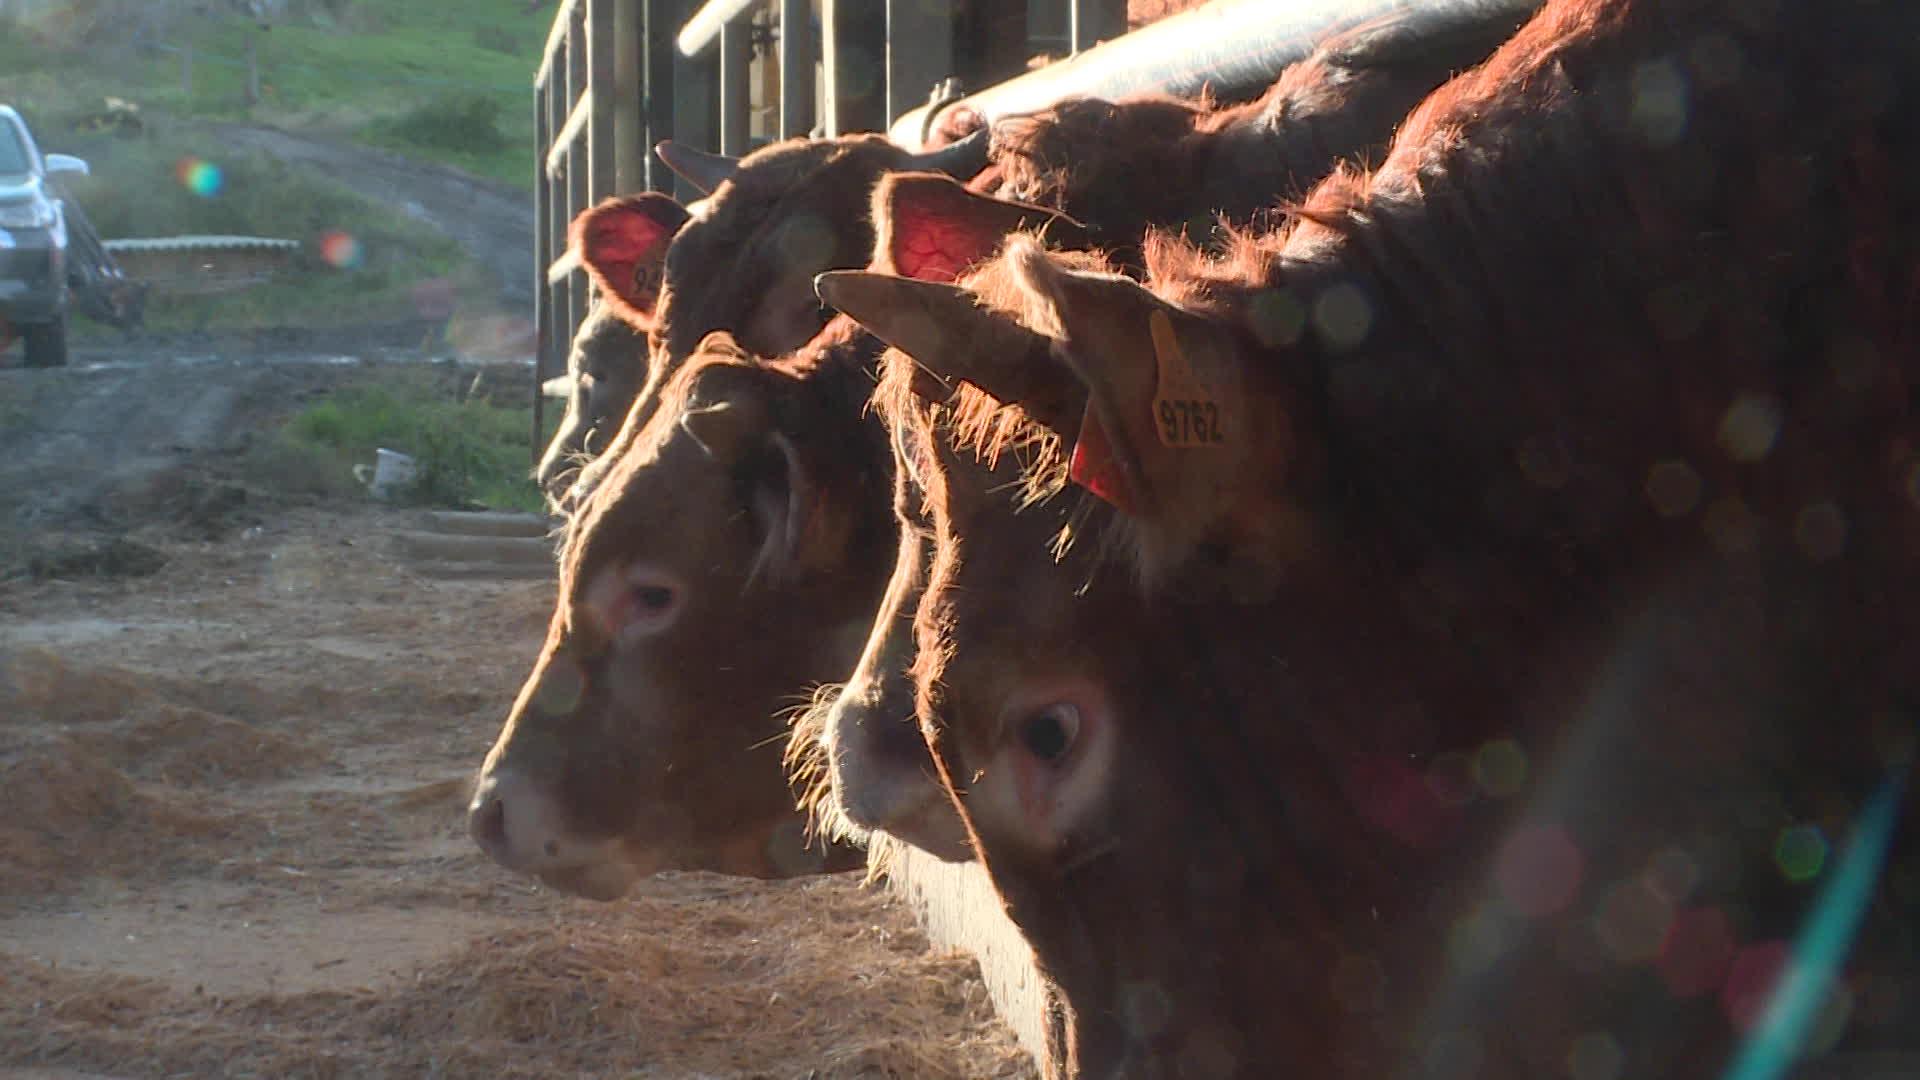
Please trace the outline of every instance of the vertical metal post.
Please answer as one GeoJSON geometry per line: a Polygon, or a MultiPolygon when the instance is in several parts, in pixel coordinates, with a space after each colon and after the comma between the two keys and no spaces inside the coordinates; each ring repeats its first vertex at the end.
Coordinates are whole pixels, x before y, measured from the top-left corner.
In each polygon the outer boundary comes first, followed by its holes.
{"type": "MultiPolygon", "coordinates": [[[[576,0],[572,7],[575,16],[569,25],[565,40],[566,54],[566,90],[563,117],[581,102],[588,85],[589,57],[586,38],[585,11],[587,4],[576,0]]],[[[559,223],[561,237],[574,217],[591,205],[590,169],[585,138],[576,138],[568,144],[564,159],[566,199],[566,213],[559,223]]],[[[568,341],[587,315],[590,287],[583,273],[576,272],[568,274],[566,283],[567,311],[566,333],[568,341]]],[[[583,134],[591,135],[591,124],[583,134]]]]}
{"type": "Polygon", "coordinates": [[[651,147],[676,136],[675,120],[676,116],[676,52],[674,41],[681,19],[682,3],[678,0],[643,0],[645,31],[645,88],[647,117],[644,156],[648,190],[671,192],[675,186],[675,177],[651,151],[651,147]]]}
{"type": "Polygon", "coordinates": [[[596,106],[609,109],[614,140],[614,193],[629,194],[645,188],[645,160],[648,154],[644,140],[643,30],[639,0],[610,0],[613,10],[612,24],[613,80],[610,101],[596,96],[596,106]]]}
{"type": "Polygon", "coordinates": [[[591,205],[616,192],[617,149],[613,126],[614,111],[615,47],[612,0],[585,0],[585,32],[587,48],[586,90],[591,95],[592,113],[585,131],[587,147],[588,179],[587,204],[591,205]]]}
{"type": "Polygon", "coordinates": [[[1027,0],[1027,30],[1029,54],[1043,53],[1062,55],[1070,48],[1070,19],[1066,6],[1068,0],[1027,0]]]}
{"type": "Polygon", "coordinates": [[[822,0],[822,52],[825,81],[825,128],[828,136],[885,128],[885,103],[883,77],[886,28],[883,0],[822,0]]]}
{"type": "Polygon", "coordinates": [[[951,0],[885,0],[886,56],[885,119],[887,123],[911,109],[925,103],[933,86],[953,73],[954,35],[951,0]]]}
{"type": "Polygon", "coordinates": [[[1105,40],[1110,40],[1126,32],[1126,0],[1069,0],[1069,45],[1073,53],[1079,53],[1105,40]]]}
{"type": "Polygon", "coordinates": [[[718,45],[719,121],[719,151],[730,156],[743,156],[749,149],[749,126],[751,122],[750,69],[752,58],[752,15],[750,10],[722,26],[718,45]]]}
{"type": "Polygon", "coordinates": [[[535,326],[534,381],[531,440],[533,464],[536,468],[544,449],[544,383],[551,368],[548,361],[554,334],[552,297],[547,282],[548,271],[555,258],[550,225],[552,191],[546,170],[546,162],[552,136],[548,100],[551,75],[549,69],[535,81],[533,95],[536,151],[534,256],[535,272],[535,326]]]}
{"type": "Polygon", "coordinates": [[[779,134],[783,137],[806,136],[815,123],[815,71],[817,42],[809,3],[805,0],[780,0],[780,63],[779,134]]]}
{"type": "MultiPolygon", "coordinates": [[[[719,65],[716,50],[709,50],[696,58],[683,57],[675,48],[673,52],[674,90],[673,137],[675,141],[710,151],[717,148],[720,139],[717,110],[719,65]]],[[[674,194],[684,202],[702,197],[706,193],[675,177],[674,194]]]]}

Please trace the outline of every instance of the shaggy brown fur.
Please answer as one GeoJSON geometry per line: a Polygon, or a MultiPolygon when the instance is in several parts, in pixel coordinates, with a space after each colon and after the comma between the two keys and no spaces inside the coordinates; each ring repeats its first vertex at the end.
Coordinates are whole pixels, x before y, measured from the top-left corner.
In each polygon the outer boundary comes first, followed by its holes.
{"type": "Polygon", "coordinates": [[[1132,258],[1149,227],[1189,230],[1203,238],[1217,222],[1253,223],[1284,199],[1304,192],[1340,162],[1364,161],[1382,154],[1397,122],[1443,80],[1485,58],[1526,16],[1513,8],[1468,3],[1453,7],[1421,4],[1332,34],[1310,57],[1290,66],[1260,99],[1229,107],[1162,96],[1145,96],[1114,103],[1091,98],[1067,102],[1034,116],[1001,119],[994,125],[992,157],[1005,176],[1003,194],[1050,206],[1101,226],[1097,241],[1132,258]]]}
{"type": "MultiPolygon", "coordinates": [[[[1336,175],[1301,201],[1297,226],[1235,237],[1222,260],[1171,240],[1151,247],[1154,292],[1198,311],[1239,350],[1253,394],[1321,453],[1312,475],[1244,474],[1219,503],[1175,496],[1151,511],[1202,519],[1305,508],[1333,539],[1290,567],[1272,603],[1241,608],[1174,590],[1152,592],[1041,553],[1065,511],[1009,503],[1019,461],[992,449],[1048,445],[1020,416],[962,392],[952,415],[912,402],[906,365],[890,360],[880,399],[929,494],[939,545],[917,623],[924,732],[1001,894],[1072,1013],[1059,1073],[1091,1077],[1394,1075],[1445,1059],[1482,1078],[1549,1075],[1590,1032],[1604,1031],[1625,1075],[1715,1075],[1763,1000],[1753,966],[1792,936],[1811,899],[1774,861],[1780,831],[1803,822],[1838,836],[1882,777],[1912,772],[1920,648],[1920,512],[1907,485],[1920,461],[1909,407],[1920,245],[1920,143],[1906,119],[1920,103],[1920,12],[1897,0],[1848,5],[1732,0],[1555,0],[1482,69],[1443,88],[1410,118],[1379,171],[1336,175]],[[1034,711],[1060,697],[1081,707],[1078,736],[1026,737],[1034,711]],[[1726,956],[1696,971],[1674,943],[1710,923],[1726,956]],[[1615,920],[1646,895],[1657,933],[1635,946],[1615,920]],[[1474,767],[1517,749],[1530,769],[1509,788],[1474,767]],[[1677,852],[1688,871],[1680,894],[1659,868],[1677,852]]],[[[1851,963],[1851,986],[1916,977],[1899,882],[1920,870],[1912,800],[1851,963]]],[[[976,277],[986,306],[1054,332],[1064,317],[1020,270],[1020,249],[976,277]]],[[[1910,1013],[1848,1020],[1841,1047],[1912,1046],[1910,1013]]],[[[1209,558],[1202,545],[1139,545],[1172,565],[1209,558]]],[[[1143,346],[1082,359],[1091,365],[1153,362],[1143,346]]],[[[1058,486],[1058,447],[1044,451],[1040,491],[1058,486]]],[[[1131,325],[1132,310],[1083,313],[1080,322],[1131,325]]]]}

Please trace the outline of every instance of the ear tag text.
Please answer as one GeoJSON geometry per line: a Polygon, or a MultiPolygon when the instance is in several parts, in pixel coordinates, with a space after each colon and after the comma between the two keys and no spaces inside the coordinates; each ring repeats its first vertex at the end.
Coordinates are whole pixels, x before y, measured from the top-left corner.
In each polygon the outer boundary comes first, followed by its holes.
{"type": "Polygon", "coordinates": [[[1222,445],[1226,442],[1221,422],[1221,408],[1211,391],[1193,370],[1177,339],[1172,325],[1164,311],[1153,310],[1149,322],[1158,368],[1158,385],[1153,404],[1156,433],[1162,445],[1171,448],[1193,448],[1222,445]]]}

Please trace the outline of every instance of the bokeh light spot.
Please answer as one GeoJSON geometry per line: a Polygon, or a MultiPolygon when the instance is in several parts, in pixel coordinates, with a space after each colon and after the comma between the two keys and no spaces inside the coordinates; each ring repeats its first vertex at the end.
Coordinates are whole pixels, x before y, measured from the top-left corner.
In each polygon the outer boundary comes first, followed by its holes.
{"type": "Polygon", "coordinates": [[[1253,333],[1263,345],[1270,347],[1292,346],[1298,342],[1305,327],[1307,313],[1297,297],[1288,289],[1277,287],[1265,289],[1256,294],[1249,306],[1248,318],[1253,333]]]}
{"type": "Polygon", "coordinates": [[[1518,743],[1510,739],[1497,739],[1484,744],[1475,754],[1473,760],[1473,777],[1486,794],[1494,798],[1504,798],[1516,794],[1525,785],[1528,769],[1527,756],[1518,743]]]}
{"type": "Polygon", "coordinates": [[[1714,502],[1707,510],[1703,523],[1710,542],[1724,555],[1736,555],[1752,551],[1758,541],[1759,521],[1739,496],[1728,495],[1714,502]]]}
{"type": "Polygon", "coordinates": [[[1645,872],[1645,879],[1649,887],[1670,904],[1678,904],[1687,898],[1700,883],[1700,869],[1692,856],[1679,847],[1668,847],[1659,852],[1650,860],[1645,872]]]}
{"type": "Polygon", "coordinates": [[[1718,431],[1718,439],[1722,448],[1733,461],[1752,464],[1764,459],[1773,447],[1782,426],[1782,416],[1779,404],[1769,396],[1749,394],[1738,397],[1724,413],[1718,431]]]}
{"type": "Polygon", "coordinates": [[[337,269],[355,269],[363,262],[364,252],[359,240],[351,234],[342,230],[331,230],[320,235],[318,244],[320,256],[327,264],[337,269]]]}
{"type": "Polygon", "coordinates": [[[1465,753],[1454,751],[1437,755],[1427,770],[1426,779],[1429,790],[1442,804],[1452,807],[1464,806],[1472,801],[1478,793],[1474,773],[1474,759],[1465,753]]]}
{"type": "Polygon", "coordinates": [[[1425,1055],[1423,1076],[1435,1080],[1467,1080],[1481,1075],[1485,1062],[1485,1053],[1480,1036],[1471,1030],[1457,1030],[1440,1034],[1428,1044],[1425,1055]]]}
{"type": "Polygon", "coordinates": [[[1658,957],[1674,916],[1672,903],[1641,880],[1634,879],[1615,884],[1604,893],[1598,905],[1594,920],[1595,933],[1620,965],[1636,966],[1652,962],[1658,957]]]}
{"type": "Polygon", "coordinates": [[[1359,288],[1344,282],[1331,285],[1314,299],[1312,316],[1315,327],[1323,339],[1335,349],[1350,349],[1363,343],[1370,332],[1373,315],[1371,303],[1359,288]]]}
{"type": "Polygon", "coordinates": [[[1827,562],[1841,555],[1845,547],[1848,529],[1845,515],[1834,503],[1823,501],[1804,507],[1796,517],[1794,534],[1797,545],[1813,562],[1827,562]]]}
{"type": "Polygon", "coordinates": [[[1816,825],[1797,825],[1782,830],[1777,837],[1774,849],[1774,861],[1784,876],[1791,882],[1802,884],[1820,875],[1828,852],[1828,843],[1816,825]]]}
{"type": "Polygon", "coordinates": [[[584,690],[584,678],[576,665],[556,657],[542,674],[540,682],[529,703],[532,709],[549,716],[564,716],[574,711],[579,704],[584,690]]]}
{"type": "Polygon", "coordinates": [[[1631,124],[1645,141],[1654,146],[1671,146],[1686,134],[1689,107],[1687,81],[1677,65],[1664,60],[1642,63],[1631,76],[1632,95],[1631,124]]]}
{"type": "Polygon", "coordinates": [[[224,171],[216,164],[194,156],[187,156],[179,159],[175,164],[175,176],[179,183],[192,193],[203,198],[212,198],[220,194],[224,186],[224,171]]]}
{"type": "Polygon", "coordinates": [[[1174,1002],[1159,984],[1149,981],[1127,983],[1121,989],[1122,1015],[1132,1037],[1142,1041],[1149,1040],[1164,1030],[1172,1019],[1174,1002]]]}
{"type": "Polygon", "coordinates": [[[1700,474],[1684,461],[1673,460],[1656,463],[1649,471],[1645,492],[1655,511],[1663,517],[1676,518],[1691,513],[1697,506],[1702,492],[1703,482],[1700,474]]]}
{"type": "Polygon", "coordinates": [[[1572,1043],[1567,1060],[1569,1074],[1572,1080],[1615,1080],[1621,1075],[1625,1062],[1625,1053],[1617,1039],[1607,1032],[1590,1032],[1579,1037],[1572,1043]]]}
{"type": "Polygon", "coordinates": [[[1742,1032],[1748,1031],[1764,1014],[1775,986],[1788,965],[1789,951],[1786,942],[1774,941],[1740,948],[1735,954],[1729,968],[1721,996],[1721,1004],[1730,1022],[1742,1032]]]}
{"type": "Polygon", "coordinates": [[[1678,998],[1693,998],[1717,988],[1735,949],[1731,926],[1726,914],[1717,908],[1696,908],[1684,911],[1676,916],[1661,947],[1659,965],[1661,974],[1670,992],[1678,998]]]}
{"type": "Polygon", "coordinates": [[[1519,827],[1504,843],[1497,859],[1496,876],[1502,897],[1513,911],[1527,917],[1544,917],[1564,910],[1578,894],[1585,868],[1585,857],[1569,832],[1560,825],[1532,825],[1519,827]]]}
{"type": "Polygon", "coordinates": [[[1470,977],[1489,970],[1511,943],[1512,931],[1503,915],[1487,907],[1482,907],[1456,921],[1449,931],[1447,945],[1449,964],[1459,976],[1470,977]]]}

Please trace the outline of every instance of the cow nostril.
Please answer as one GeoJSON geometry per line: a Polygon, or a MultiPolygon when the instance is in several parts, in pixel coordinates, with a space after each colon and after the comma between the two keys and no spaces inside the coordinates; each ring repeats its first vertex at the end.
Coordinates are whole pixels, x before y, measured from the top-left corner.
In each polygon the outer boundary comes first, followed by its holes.
{"type": "Polygon", "coordinates": [[[469,814],[469,831],[476,843],[490,856],[497,860],[504,859],[508,853],[504,801],[496,795],[487,794],[472,807],[469,814]]]}

